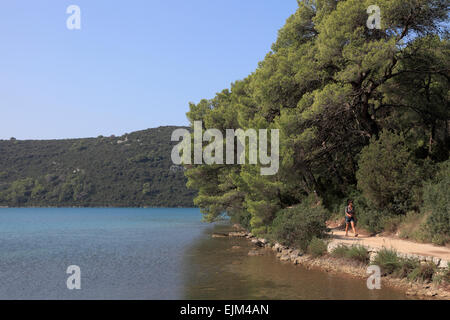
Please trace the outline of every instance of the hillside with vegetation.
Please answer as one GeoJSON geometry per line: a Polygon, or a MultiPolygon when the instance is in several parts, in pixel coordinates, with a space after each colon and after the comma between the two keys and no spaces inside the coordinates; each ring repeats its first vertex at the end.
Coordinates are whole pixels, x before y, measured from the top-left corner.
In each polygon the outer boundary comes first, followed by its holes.
{"type": "Polygon", "coordinates": [[[155,207],[192,207],[195,192],[187,189],[184,168],[172,165],[171,152],[174,145],[171,141],[171,133],[178,127],[162,127],[126,134],[120,137],[102,137],[81,139],[20,141],[13,138],[7,141],[0,139],[0,206],[18,207],[35,206],[50,206],[67,207],[71,206],[92,207],[140,207],[144,206],[155,207]]]}
{"type": "Polygon", "coordinates": [[[253,73],[209,99],[190,105],[189,121],[203,121],[203,129],[216,128],[224,134],[226,129],[280,129],[280,170],[273,176],[260,176],[260,165],[195,165],[187,171],[188,185],[199,191],[194,203],[201,208],[206,220],[213,221],[226,213],[257,235],[272,237],[285,244],[306,248],[313,237],[324,237],[326,220],[338,215],[342,220],[347,199],[354,199],[359,226],[372,233],[401,230],[400,236],[438,244],[448,243],[450,239],[450,107],[449,103],[450,53],[448,26],[449,2],[444,0],[376,0],[381,10],[381,29],[367,28],[367,8],[375,3],[371,0],[299,0],[299,8],[286,22],[271,50],[253,73]]]}

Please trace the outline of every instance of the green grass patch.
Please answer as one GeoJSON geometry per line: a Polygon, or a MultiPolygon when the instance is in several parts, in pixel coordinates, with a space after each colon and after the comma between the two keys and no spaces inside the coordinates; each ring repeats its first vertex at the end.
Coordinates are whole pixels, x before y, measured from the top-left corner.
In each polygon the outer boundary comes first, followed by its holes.
{"type": "Polygon", "coordinates": [[[310,253],[313,257],[317,257],[322,256],[327,252],[327,244],[324,240],[314,237],[311,241],[308,247],[308,253],[310,253]]]}
{"type": "Polygon", "coordinates": [[[339,245],[339,246],[335,248],[332,252],[332,256],[336,257],[349,259],[354,260],[355,260],[362,263],[367,264],[369,263],[369,254],[368,250],[364,247],[359,245],[354,245],[350,247],[343,245],[339,245]]]}
{"type": "Polygon", "coordinates": [[[408,274],[407,278],[411,281],[427,282],[431,282],[437,270],[436,266],[433,262],[429,262],[424,264],[420,264],[408,274]]]}
{"type": "Polygon", "coordinates": [[[416,259],[412,259],[408,258],[409,259],[401,259],[399,260],[400,264],[399,269],[395,270],[394,275],[400,278],[406,278],[415,270],[420,267],[420,261],[416,259]]]}
{"type": "Polygon", "coordinates": [[[342,258],[347,258],[347,253],[349,250],[350,249],[346,246],[341,244],[342,245],[339,245],[335,248],[332,250],[331,255],[335,257],[342,258]]]}
{"type": "Polygon", "coordinates": [[[402,262],[396,251],[394,250],[384,248],[379,251],[372,264],[374,265],[378,265],[381,269],[381,271],[385,274],[392,274],[399,271],[402,265],[402,262]]]}
{"type": "Polygon", "coordinates": [[[450,284],[450,262],[446,265],[448,266],[444,269],[439,270],[439,269],[435,271],[433,278],[433,282],[440,284],[444,283],[446,284],[450,284]]]}
{"type": "MultiPolygon", "coordinates": [[[[384,274],[389,274],[395,277],[402,278],[406,278],[411,281],[426,282],[436,281],[438,269],[436,265],[432,262],[422,263],[417,259],[407,258],[402,258],[398,256],[396,251],[394,250],[383,248],[377,255],[375,259],[372,263],[374,265],[378,265],[384,274]]],[[[439,275],[439,279],[437,281],[441,281],[441,278],[445,279],[449,276],[444,272],[439,275]]]]}

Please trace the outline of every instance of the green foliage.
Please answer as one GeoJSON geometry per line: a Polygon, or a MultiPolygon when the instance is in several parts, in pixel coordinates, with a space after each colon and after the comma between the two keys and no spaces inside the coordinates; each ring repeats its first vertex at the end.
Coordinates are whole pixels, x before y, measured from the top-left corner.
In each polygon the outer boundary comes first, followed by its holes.
{"type": "Polygon", "coordinates": [[[137,207],[141,206],[182,207],[192,207],[195,193],[186,188],[186,179],[182,170],[172,170],[171,152],[174,144],[171,140],[171,133],[178,127],[161,127],[159,128],[136,132],[117,138],[107,138],[103,137],[84,139],[37,141],[4,140],[0,142],[0,206],[21,207],[30,206],[108,206],[137,207]]]}
{"type": "Polygon", "coordinates": [[[273,237],[285,245],[297,247],[306,251],[309,244],[314,237],[322,239],[327,229],[325,223],[326,218],[328,213],[321,205],[313,204],[311,199],[305,199],[305,201],[301,204],[291,209],[286,209],[279,212],[273,223],[272,230],[273,237]]]}
{"type": "Polygon", "coordinates": [[[356,260],[365,264],[369,262],[369,254],[368,250],[364,247],[362,246],[356,245],[351,247],[348,253],[348,257],[351,259],[356,260]]]}
{"type": "Polygon", "coordinates": [[[400,237],[406,239],[412,239],[421,242],[431,242],[437,245],[444,245],[450,242],[449,210],[450,206],[449,195],[449,178],[450,174],[449,165],[449,161],[440,164],[438,171],[433,179],[425,184],[423,191],[423,196],[424,202],[421,208],[421,213],[417,212],[409,212],[402,220],[399,226],[400,237]]]}
{"type": "Polygon", "coordinates": [[[448,16],[448,5],[445,0],[423,0],[419,1],[377,0],[382,12],[382,26],[380,30],[370,30],[366,27],[368,7],[374,3],[370,0],[315,0],[299,2],[299,9],[286,21],[270,51],[249,76],[217,94],[214,98],[191,105],[187,115],[190,122],[202,120],[204,129],[217,128],[224,134],[226,129],[280,129],[280,168],[275,176],[261,176],[258,169],[262,166],[195,165],[187,171],[188,186],[199,191],[194,203],[201,208],[207,221],[213,221],[226,213],[232,217],[242,217],[251,230],[260,234],[268,232],[272,229],[293,241],[287,230],[295,234],[298,216],[281,209],[297,205],[310,195],[323,198],[323,205],[328,209],[342,211],[341,200],[348,198],[357,185],[363,192],[365,205],[356,205],[358,222],[373,232],[382,231],[387,225],[393,228],[399,222],[392,217],[420,207],[422,181],[431,177],[428,167],[448,159],[450,138],[447,126],[450,115],[448,104],[448,77],[450,48],[447,34],[441,29],[448,16]]]}
{"type": "Polygon", "coordinates": [[[450,263],[447,267],[447,268],[444,269],[442,273],[442,280],[450,284],[450,263]]]}
{"type": "Polygon", "coordinates": [[[34,186],[32,190],[32,194],[31,195],[32,199],[38,199],[44,196],[48,192],[46,187],[43,185],[37,180],[36,182],[35,180],[34,186]]]}
{"type": "Polygon", "coordinates": [[[314,257],[318,257],[322,256],[327,253],[327,242],[322,239],[321,239],[314,237],[313,238],[310,242],[307,248],[307,252],[313,256],[314,257]]]}
{"type": "Polygon", "coordinates": [[[433,238],[433,242],[440,244],[444,244],[449,240],[450,230],[450,161],[448,160],[442,164],[440,170],[433,182],[427,184],[424,189],[424,203],[422,211],[426,212],[430,212],[426,224],[429,231],[433,238]]]}
{"type": "Polygon", "coordinates": [[[433,277],[437,270],[437,268],[435,264],[431,262],[427,262],[429,263],[420,264],[420,263],[407,275],[408,279],[412,281],[427,282],[431,282],[433,279],[433,277]]]}
{"type": "Polygon", "coordinates": [[[440,234],[436,234],[434,235],[433,236],[431,242],[434,244],[439,246],[443,246],[450,242],[450,237],[447,233],[447,235],[440,234]]]}
{"type": "Polygon", "coordinates": [[[231,217],[231,222],[239,224],[239,225],[248,230],[252,229],[251,228],[250,222],[251,218],[251,214],[245,211],[240,211],[242,212],[237,213],[231,217]]]}
{"type": "MultiPolygon", "coordinates": [[[[355,211],[356,211],[357,226],[366,230],[373,234],[383,231],[385,225],[385,221],[389,218],[390,214],[375,209],[373,205],[363,196],[359,192],[354,192],[352,198],[354,202],[355,211]]],[[[345,215],[343,209],[341,210],[341,216],[345,215]]],[[[345,204],[340,207],[345,209],[345,204]]]]}
{"type": "Polygon", "coordinates": [[[340,245],[333,249],[332,254],[332,255],[336,257],[349,259],[354,260],[360,262],[364,264],[368,264],[369,260],[369,254],[368,250],[364,247],[359,245],[348,246],[342,245],[340,245]]]}
{"type": "Polygon", "coordinates": [[[412,279],[412,278],[411,274],[420,267],[420,263],[421,262],[416,259],[399,259],[400,263],[398,268],[395,272],[395,276],[399,277],[400,278],[407,278],[412,279]]]}
{"type": "Polygon", "coordinates": [[[388,233],[393,234],[397,232],[402,222],[403,222],[404,216],[390,215],[386,215],[381,219],[383,227],[383,231],[388,233]]]}
{"type": "Polygon", "coordinates": [[[366,208],[358,211],[358,215],[357,219],[358,223],[358,226],[363,228],[373,234],[377,233],[382,232],[385,224],[383,221],[384,217],[383,213],[372,208],[366,208]]]}
{"type": "Polygon", "coordinates": [[[14,204],[19,206],[25,203],[30,196],[32,195],[32,191],[34,187],[34,180],[30,178],[22,178],[24,179],[20,179],[13,182],[10,188],[9,194],[7,193],[6,192],[9,201],[14,204]]]}
{"type": "Polygon", "coordinates": [[[412,208],[412,202],[414,189],[421,185],[422,179],[420,169],[412,160],[412,154],[406,146],[404,137],[384,130],[380,135],[379,139],[372,139],[370,144],[361,151],[359,163],[359,169],[357,173],[358,186],[362,191],[364,196],[371,201],[377,210],[394,213],[405,213],[412,208]]]}
{"type": "Polygon", "coordinates": [[[380,266],[383,273],[392,275],[399,278],[406,278],[411,281],[415,281],[428,282],[432,281],[437,269],[436,265],[432,262],[421,263],[418,259],[410,258],[400,258],[394,250],[383,248],[377,255],[372,264],[380,266]]]}
{"type": "Polygon", "coordinates": [[[142,192],[145,195],[150,195],[151,193],[151,187],[150,183],[146,183],[143,185],[142,192]]]}
{"type": "Polygon", "coordinates": [[[378,265],[381,269],[382,273],[388,274],[392,274],[400,269],[402,265],[402,261],[401,260],[398,256],[396,251],[384,248],[378,252],[373,263],[374,265],[378,265]]]}
{"type": "Polygon", "coordinates": [[[335,257],[342,258],[347,258],[347,254],[349,251],[349,247],[345,245],[340,244],[332,250],[331,255],[335,257]]]}
{"type": "Polygon", "coordinates": [[[438,284],[442,284],[446,285],[450,284],[450,268],[444,268],[446,269],[436,271],[433,276],[433,282],[437,283],[438,284]]]}
{"type": "Polygon", "coordinates": [[[409,239],[420,242],[430,242],[431,238],[429,235],[429,231],[426,230],[425,223],[427,219],[427,216],[418,212],[412,211],[407,213],[399,227],[399,236],[404,239],[409,239]]]}

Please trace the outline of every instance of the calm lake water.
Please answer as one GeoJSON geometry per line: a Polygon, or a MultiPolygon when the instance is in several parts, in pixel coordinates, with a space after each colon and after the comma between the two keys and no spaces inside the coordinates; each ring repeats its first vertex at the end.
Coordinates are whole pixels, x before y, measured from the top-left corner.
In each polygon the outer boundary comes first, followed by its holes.
{"type": "Polygon", "coordinates": [[[201,215],[198,209],[9,209],[0,209],[0,299],[406,299],[405,294],[387,288],[377,291],[368,290],[364,281],[317,271],[309,271],[301,267],[279,262],[272,254],[253,257],[246,255],[252,247],[248,241],[241,239],[211,238],[211,233],[231,229],[227,224],[210,225],[201,222],[201,215]],[[68,290],[66,284],[67,277],[66,270],[69,265],[78,265],[81,270],[81,290],[68,290]],[[238,245],[240,249],[231,249],[238,245]]]}

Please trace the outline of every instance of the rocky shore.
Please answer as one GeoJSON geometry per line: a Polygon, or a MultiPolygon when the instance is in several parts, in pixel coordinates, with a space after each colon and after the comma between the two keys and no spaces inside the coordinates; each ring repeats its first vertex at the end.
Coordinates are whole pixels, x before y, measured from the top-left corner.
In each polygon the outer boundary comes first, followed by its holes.
{"type": "MultiPolygon", "coordinates": [[[[300,250],[284,246],[277,242],[273,243],[265,239],[256,237],[236,225],[234,227],[240,230],[227,233],[217,234],[212,235],[216,238],[236,237],[246,239],[254,244],[255,248],[249,251],[248,256],[255,256],[269,254],[274,254],[278,259],[284,263],[291,263],[295,265],[300,265],[308,269],[318,269],[325,272],[337,274],[345,274],[352,277],[366,280],[368,278],[367,269],[367,265],[351,260],[333,257],[330,254],[339,243],[331,241],[328,245],[328,254],[321,257],[313,257],[309,254],[305,254],[300,250]]],[[[409,296],[421,299],[437,299],[450,300],[450,285],[439,285],[432,283],[427,283],[411,282],[406,279],[401,279],[388,276],[382,277],[382,285],[402,290],[409,296]]],[[[433,261],[439,268],[446,268],[448,262],[437,258],[414,255],[405,255],[399,254],[399,256],[418,259],[423,262],[433,261]]],[[[379,249],[367,247],[372,262],[379,249]]]]}

